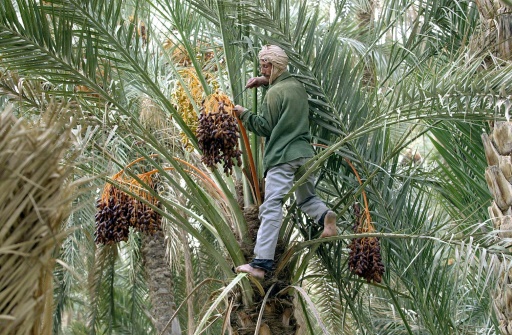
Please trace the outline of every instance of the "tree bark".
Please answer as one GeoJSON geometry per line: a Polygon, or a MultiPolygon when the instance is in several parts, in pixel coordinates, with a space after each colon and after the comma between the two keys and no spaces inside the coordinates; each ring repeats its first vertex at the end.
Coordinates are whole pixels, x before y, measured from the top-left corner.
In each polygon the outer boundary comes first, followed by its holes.
{"type": "MultiPolygon", "coordinates": [[[[485,175],[488,186],[494,200],[488,210],[495,228],[501,231],[497,234],[499,238],[512,238],[512,173],[512,164],[510,159],[510,155],[512,150],[512,122],[499,122],[495,124],[491,134],[482,134],[482,138],[488,165],[485,175]]],[[[494,306],[500,325],[500,332],[505,335],[512,335],[512,272],[508,271],[503,271],[500,275],[494,298],[494,306]]]]}
{"type": "MultiPolygon", "coordinates": [[[[512,238],[512,163],[511,159],[512,147],[512,122],[496,122],[493,126],[491,135],[483,134],[482,139],[487,160],[488,166],[485,173],[487,183],[494,200],[488,210],[495,228],[499,230],[498,238],[512,238]]],[[[471,43],[471,49],[475,52],[486,52],[508,63],[512,60],[512,8],[497,0],[476,0],[481,19],[481,34],[476,34],[471,43]]],[[[506,335],[512,335],[512,271],[503,271],[498,279],[498,284],[494,298],[496,314],[500,324],[500,333],[506,335]]],[[[489,58],[488,65],[492,65],[495,61],[489,58]]]]}
{"type": "MultiPolygon", "coordinates": [[[[477,4],[481,19],[480,24],[480,33],[473,36],[471,43],[471,48],[474,52],[479,53],[483,52],[503,60],[508,61],[512,60],[512,27],[511,23],[512,19],[512,7],[506,5],[502,2],[498,0],[476,0],[475,3],[477,4]]],[[[493,61],[489,56],[489,66],[493,61]]]]}
{"type": "MultiPolygon", "coordinates": [[[[193,286],[194,280],[192,258],[191,251],[190,251],[187,232],[182,229],[179,229],[179,232],[184,254],[184,259],[186,287],[186,293],[188,297],[191,294],[194,288],[193,286]]],[[[194,302],[192,299],[188,299],[187,303],[188,319],[188,334],[190,335],[194,334],[195,330],[195,323],[194,321],[195,317],[194,306],[194,302]]]]}
{"type": "Polygon", "coordinates": [[[165,239],[163,232],[160,230],[153,236],[143,236],[142,249],[142,253],[149,291],[149,296],[151,300],[152,306],[151,314],[153,323],[158,333],[168,335],[181,335],[181,329],[179,321],[176,316],[168,326],[168,324],[176,310],[174,299],[172,275],[167,259],[165,239]]]}

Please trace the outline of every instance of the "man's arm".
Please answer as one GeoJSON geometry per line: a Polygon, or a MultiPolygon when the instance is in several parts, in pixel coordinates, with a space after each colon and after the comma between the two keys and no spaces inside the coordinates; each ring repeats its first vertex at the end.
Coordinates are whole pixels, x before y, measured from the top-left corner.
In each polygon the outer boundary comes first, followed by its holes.
{"type": "Polygon", "coordinates": [[[261,76],[259,77],[254,77],[249,79],[246,84],[246,88],[256,88],[262,86],[268,86],[269,84],[269,80],[267,77],[261,76]]]}
{"type": "Polygon", "coordinates": [[[262,115],[258,115],[251,112],[247,109],[240,105],[236,105],[233,109],[233,111],[237,117],[241,120],[244,126],[250,131],[257,135],[266,137],[270,136],[273,127],[267,119],[268,113],[264,112],[263,109],[266,110],[262,105],[262,115]]]}
{"type": "Polygon", "coordinates": [[[253,113],[248,110],[244,110],[240,115],[240,119],[245,127],[250,131],[259,136],[266,137],[270,136],[272,131],[273,127],[265,115],[257,115],[253,113]]]}
{"type": "MultiPolygon", "coordinates": [[[[265,98],[262,105],[260,107],[260,111],[259,115],[252,113],[247,109],[243,106],[239,105],[234,106],[233,111],[235,115],[239,118],[247,129],[252,132],[259,136],[264,136],[266,137],[270,135],[274,126],[272,122],[273,117],[270,116],[268,109],[266,105],[267,98],[265,98]]],[[[255,88],[263,86],[267,86],[269,83],[269,78],[262,76],[258,77],[254,77],[249,79],[246,85],[246,88],[255,88]]]]}
{"type": "MultiPolygon", "coordinates": [[[[269,79],[263,76],[259,76],[261,77],[253,77],[248,80],[245,87],[248,88],[257,88],[261,86],[268,86],[269,84],[269,79]]],[[[245,108],[239,105],[236,105],[233,110],[236,116],[240,118],[241,114],[246,110],[245,108]]]]}
{"type": "Polygon", "coordinates": [[[279,118],[280,102],[279,96],[270,92],[265,97],[260,107],[258,114],[253,113],[239,105],[235,106],[233,110],[240,119],[245,127],[250,131],[259,136],[269,137],[271,134],[279,118]]]}

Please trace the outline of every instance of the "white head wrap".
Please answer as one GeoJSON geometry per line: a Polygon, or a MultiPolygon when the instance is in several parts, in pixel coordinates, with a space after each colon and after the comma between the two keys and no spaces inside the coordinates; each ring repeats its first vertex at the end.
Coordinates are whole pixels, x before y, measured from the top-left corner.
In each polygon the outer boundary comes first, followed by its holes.
{"type": "Polygon", "coordinates": [[[269,81],[270,84],[286,70],[288,63],[288,57],[284,51],[279,46],[273,45],[264,45],[258,55],[259,59],[264,62],[268,62],[272,64],[271,75],[269,81]]]}

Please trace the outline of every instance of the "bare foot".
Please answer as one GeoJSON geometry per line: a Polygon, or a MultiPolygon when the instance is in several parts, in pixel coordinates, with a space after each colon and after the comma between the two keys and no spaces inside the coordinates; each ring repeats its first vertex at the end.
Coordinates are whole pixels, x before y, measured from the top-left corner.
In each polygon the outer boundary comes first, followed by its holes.
{"type": "Polygon", "coordinates": [[[265,275],[266,271],[262,269],[253,267],[249,264],[246,264],[239,266],[235,269],[237,273],[243,272],[241,273],[247,273],[251,275],[256,278],[263,279],[265,275]]]}
{"type": "Polygon", "coordinates": [[[324,219],[324,228],[322,233],[319,238],[323,238],[335,236],[338,234],[336,224],[336,214],[332,211],[328,211],[324,219]]]}

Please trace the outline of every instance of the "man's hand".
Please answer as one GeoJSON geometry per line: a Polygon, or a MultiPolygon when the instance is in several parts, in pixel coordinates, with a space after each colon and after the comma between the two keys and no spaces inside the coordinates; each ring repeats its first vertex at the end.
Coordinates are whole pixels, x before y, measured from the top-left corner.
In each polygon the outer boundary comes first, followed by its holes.
{"type": "Polygon", "coordinates": [[[247,82],[245,87],[248,88],[256,88],[264,85],[268,85],[269,83],[269,78],[262,76],[258,77],[256,77],[250,78],[247,82]]]}
{"type": "Polygon", "coordinates": [[[233,112],[235,113],[236,117],[238,117],[239,118],[241,114],[242,114],[245,109],[243,106],[237,105],[235,107],[234,105],[233,112]]]}

